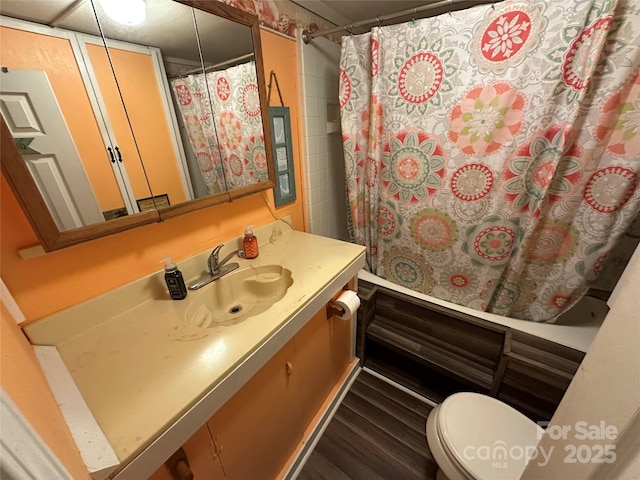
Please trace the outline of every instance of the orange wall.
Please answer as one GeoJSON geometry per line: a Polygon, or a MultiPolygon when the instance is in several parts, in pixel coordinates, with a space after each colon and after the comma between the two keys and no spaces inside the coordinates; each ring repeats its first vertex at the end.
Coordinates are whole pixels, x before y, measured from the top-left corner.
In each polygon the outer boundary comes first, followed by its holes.
{"type": "Polygon", "coordinates": [[[69,41],[67,40],[0,26],[0,37],[2,44],[0,51],[0,64],[10,69],[39,70],[46,72],[78,152],[83,161],[88,176],[101,209],[106,210],[124,206],[117,187],[97,123],[69,41]]]}
{"type": "Polygon", "coordinates": [[[0,374],[2,388],[69,472],[75,480],[89,479],[90,477],[52,393],[31,347],[26,338],[4,305],[0,304],[0,349],[1,353],[0,374]]]}
{"type": "MultiPolygon", "coordinates": [[[[30,322],[160,270],[162,258],[171,254],[177,262],[213,247],[228,239],[241,235],[245,224],[263,225],[273,220],[261,193],[240,199],[231,203],[208,208],[159,223],[138,228],[26,260],[19,258],[18,250],[39,243],[6,182],[3,177],[0,189],[0,269],[3,280],[30,322]]],[[[266,76],[272,69],[276,72],[285,103],[290,108],[298,200],[276,211],[279,216],[291,215],[294,228],[304,230],[304,206],[302,182],[303,174],[300,141],[296,42],[262,30],[261,35],[266,76]]],[[[273,206],[273,196],[270,190],[265,195],[273,206]]]]}

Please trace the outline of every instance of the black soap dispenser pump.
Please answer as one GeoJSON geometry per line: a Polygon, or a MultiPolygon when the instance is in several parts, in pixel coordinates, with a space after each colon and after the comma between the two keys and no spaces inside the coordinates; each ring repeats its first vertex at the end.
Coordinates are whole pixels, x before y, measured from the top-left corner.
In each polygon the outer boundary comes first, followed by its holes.
{"type": "Polygon", "coordinates": [[[186,298],[187,294],[187,289],[182,274],[178,269],[177,265],[173,261],[171,257],[167,257],[164,259],[165,279],[171,299],[178,300],[186,298]]]}

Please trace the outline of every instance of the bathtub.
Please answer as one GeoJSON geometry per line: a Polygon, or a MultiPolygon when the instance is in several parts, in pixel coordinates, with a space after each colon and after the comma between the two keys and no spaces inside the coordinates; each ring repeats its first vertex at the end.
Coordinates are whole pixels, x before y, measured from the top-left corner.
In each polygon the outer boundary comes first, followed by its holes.
{"type": "Polygon", "coordinates": [[[548,324],[515,319],[477,310],[419,293],[376,276],[364,270],[360,270],[358,278],[381,287],[434,304],[461,312],[468,315],[515,329],[548,340],[586,352],[597,333],[609,309],[605,301],[596,298],[585,296],[567,312],[558,317],[556,323],[548,324]]]}

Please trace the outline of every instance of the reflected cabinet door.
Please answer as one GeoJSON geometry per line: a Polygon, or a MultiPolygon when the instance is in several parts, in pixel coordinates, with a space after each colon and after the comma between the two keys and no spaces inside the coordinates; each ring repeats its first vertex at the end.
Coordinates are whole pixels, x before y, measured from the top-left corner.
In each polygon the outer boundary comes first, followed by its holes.
{"type": "Polygon", "coordinates": [[[141,211],[183,202],[191,199],[191,195],[183,177],[182,157],[173,123],[169,114],[165,85],[159,82],[160,76],[156,73],[159,67],[156,54],[152,49],[107,40],[108,53],[103,46],[88,40],[85,44],[87,55],[95,77],[110,124],[118,163],[125,170],[136,208],[141,211]]]}
{"type": "Polygon", "coordinates": [[[100,93],[102,105],[110,122],[109,132],[117,146],[117,161],[127,180],[136,211],[159,209],[186,202],[194,198],[183,145],[163,63],[163,52],[157,46],[157,37],[164,37],[189,52],[197,52],[197,38],[192,18],[191,7],[169,0],[149,0],[145,5],[146,13],[139,23],[123,24],[120,19],[114,19],[101,2],[92,1],[102,34],[102,42],[97,42],[95,38],[85,36],[82,46],[85,57],[95,73],[92,81],[100,93]]]}
{"type": "Polygon", "coordinates": [[[2,73],[2,115],[37,186],[60,231],[64,231],[98,223],[113,217],[133,213],[128,195],[121,185],[115,151],[103,133],[101,114],[93,109],[96,104],[93,90],[86,80],[88,73],[78,51],[75,32],[56,30],[28,23],[3,18],[1,29],[3,44],[0,60],[7,71],[2,73]],[[31,124],[20,126],[26,121],[31,124]]]}

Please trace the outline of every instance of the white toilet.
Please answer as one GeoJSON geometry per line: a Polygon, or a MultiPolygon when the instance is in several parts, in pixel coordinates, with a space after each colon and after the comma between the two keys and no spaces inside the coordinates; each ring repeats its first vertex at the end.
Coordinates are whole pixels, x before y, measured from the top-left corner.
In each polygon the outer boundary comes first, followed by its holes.
{"type": "Polygon", "coordinates": [[[540,459],[532,461],[542,461],[542,456],[537,453],[537,445],[544,430],[534,422],[519,412],[502,402],[486,395],[468,392],[452,394],[429,413],[426,428],[429,447],[439,468],[437,480],[519,480],[527,463],[538,455],[540,459]]]}

